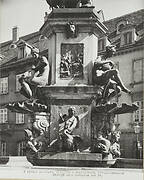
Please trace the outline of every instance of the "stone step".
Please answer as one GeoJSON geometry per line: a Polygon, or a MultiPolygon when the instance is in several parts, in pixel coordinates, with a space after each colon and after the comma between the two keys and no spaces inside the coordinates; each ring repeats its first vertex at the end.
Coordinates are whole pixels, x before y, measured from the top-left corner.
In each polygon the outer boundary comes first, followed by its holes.
{"type": "Polygon", "coordinates": [[[8,163],[5,165],[12,167],[32,167],[33,165],[27,160],[26,156],[10,156],[9,159],[8,163]]]}
{"type": "Polygon", "coordinates": [[[89,162],[89,160],[98,161],[102,161],[102,154],[100,153],[84,153],[72,152],[56,153],[50,153],[46,152],[48,153],[39,153],[40,160],[41,159],[55,159],[59,160],[57,159],[72,160],[79,160],[84,161],[88,160],[89,162]]]}

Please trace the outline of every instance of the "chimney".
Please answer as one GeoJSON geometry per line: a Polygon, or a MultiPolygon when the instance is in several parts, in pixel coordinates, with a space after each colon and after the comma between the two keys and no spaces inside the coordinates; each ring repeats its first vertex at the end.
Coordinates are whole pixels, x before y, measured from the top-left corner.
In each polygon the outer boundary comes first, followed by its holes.
{"type": "Polygon", "coordinates": [[[15,42],[17,41],[19,37],[18,36],[18,27],[16,26],[12,28],[12,41],[15,42]]]}
{"type": "Polygon", "coordinates": [[[46,22],[48,17],[48,13],[46,12],[45,11],[44,22],[46,22]]]}

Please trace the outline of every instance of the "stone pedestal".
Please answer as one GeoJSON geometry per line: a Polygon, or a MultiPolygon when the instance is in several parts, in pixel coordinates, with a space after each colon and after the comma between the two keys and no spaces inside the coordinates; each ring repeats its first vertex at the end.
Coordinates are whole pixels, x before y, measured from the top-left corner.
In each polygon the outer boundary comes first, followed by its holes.
{"type": "Polygon", "coordinates": [[[88,8],[63,8],[53,9],[51,13],[48,15],[47,19],[43,25],[40,30],[41,34],[48,38],[47,50],[48,48],[48,56],[51,67],[51,84],[49,87],[45,87],[41,89],[46,104],[50,106],[51,120],[52,124],[51,125],[50,131],[51,140],[58,137],[58,125],[59,113],[67,114],[69,106],[76,106],[76,112],[80,119],[80,125],[78,129],[76,129],[74,133],[78,134],[85,140],[85,144],[90,145],[91,133],[91,115],[90,108],[91,100],[92,96],[97,95],[98,91],[98,87],[92,87],[92,70],[93,62],[97,57],[98,41],[98,37],[107,33],[107,29],[104,25],[99,19],[99,15],[95,11],[94,7],[88,8]],[[61,63],[64,58],[65,61],[65,56],[70,62],[70,73],[62,73],[61,67],[61,63]],[[68,33],[69,24],[72,24],[75,29],[75,34],[68,33]],[[77,59],[82,63],[79,66],[77,71],[77,59]]]}
{"type": "Polygon", "coordinates": [[[58,137],[59,130],[58,132],[59,125],[58,121],[59,117],[59,113],[66,114],[68,113],[68,108],[73,105],[76,109],[76,116],[77,114],[80,120],[79,127],[80,128],[75,129],[73,133],[74,134],[80,135],[80,136],[83,140],[83,148],[91,145],[91,106],[92,98],[93,96],[97,96],[100,92],[100,91],[99,87],[90,86],[86,85],[88,86],[51,86],[43,87],[39,89],[40,93],[39,99],[40,98],[42,94],[43,100],[43,102],[47,105],[49,106],[51,115],[50,118],[51,124],[50,133],[50,142],[58,137]]]}
{"type": "Polygon", "coordinates": [[[98,14],[95,12],[94,7],[89,8],[63,8],[55,9],[48,15],[47,20],[41,28],[40,30],[41,34],[42,34],[48,38],[49,42],[47,46],[49,53],[48,57],[51,65],[51,76],[52,80],[51,81],[52,85],[63,86],[83,85],[87,85],[92,83],[92,74],[91,76],[92,62],[97,58],[97,54],[98,44],[97,46],[98,37],[107,32],[107,28],[99,20],[98,14]],[[71,60],[78,58],[79,54],[81,54],[82,68],[82,77],[74,77],[72,71],[69,76],[61,77],[61,72],[60,65],[63,57],[67,54],[71,60]],[[67,33],[68,33],[66,28],[68,23],[72,22],[75,26],[76,31],[76,35],[71,37],[67,37],[67,33]]]}

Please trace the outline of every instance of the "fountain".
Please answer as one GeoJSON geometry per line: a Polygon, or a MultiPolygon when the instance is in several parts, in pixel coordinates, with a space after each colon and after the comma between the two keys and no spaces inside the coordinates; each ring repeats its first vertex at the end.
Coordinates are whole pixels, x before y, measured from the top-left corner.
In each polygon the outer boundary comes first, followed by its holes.
{"type": "MultiPolygon", "coordinates": [[[[110,76],[108,76],[108,83],[98,84],[94,74],[98,70],[104,72],[102,64],[92,63],[97,59],[98,37],[103,35],[106,36],[108,31],[104,24],[100,20],[99,15],[89,1],[69,1],[69,4],[65,3],[68,1],[53,1],[53,5],[47,0],[52,10],[47,19],[41,28],[40,33],[49,39],[48,48],[48,59],[33,49],[31,49],[33,57],[37,62],[37,66],[33,66],[30,74],[26,73],[18,80],[21,84],[21,93],[29,99],[25,101],[9,104],[8,103],[7,108],[15,112],[28,113],[32,117],[34,121],[31,128],[25,129],[25,133],[27,148],[27,158],[33,165],[44,166],[76,166],[99,167],[108,167],[114,164],[120,155],[120,146],[119,142],[120,136],[120,132],[115,123],[115,116],[118,114],[131,113],[139,108],[134,104],[130,105],[123,103],[121,106],[116,103],[110,103],[110,99],[119,95],[119,86],[129,93],[130,93],[124,86],[118,78],[117,70],[111,67],[110,72],[110,76]],[[51,73],[51,84],[47,85],[50,71],[51,73]],[[113,95],[110,94],[109,89],[113,90],[113,95]]],[[[106,50],[106,56],[100,57],[106,60],[113,55],[112,46],[106,50]]],[[[113,67],[113,62],[106,62],[111,64],[113,67]]]]}

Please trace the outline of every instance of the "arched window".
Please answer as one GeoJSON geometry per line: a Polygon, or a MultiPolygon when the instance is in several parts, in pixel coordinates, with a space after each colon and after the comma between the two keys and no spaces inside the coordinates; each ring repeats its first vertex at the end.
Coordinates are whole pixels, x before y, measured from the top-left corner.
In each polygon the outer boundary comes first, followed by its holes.
{"type": "Polygon", "coordinates": [[[40,35],[39,40],[39,41],[47,39],[47,37],[43,35],[40,35]]]}
{"type": "Polygon", "coordinates": [[[13,49],[17,48],[17,45],[15,44],[11,44],[9,47],[9,49],[13,49]]]}
{"type": "Polygon", "coordinates": [[[125,20],[122,20],[118,22],[116,26],[117,32],[117,34],[119,34],[124,26],[129,23],[125,20]]]}
{"type": "Polygon", "coordinates": [[[121,30],[125,25],[123,23],[118,26],[118,30],[120,33],[121,30]]]}

